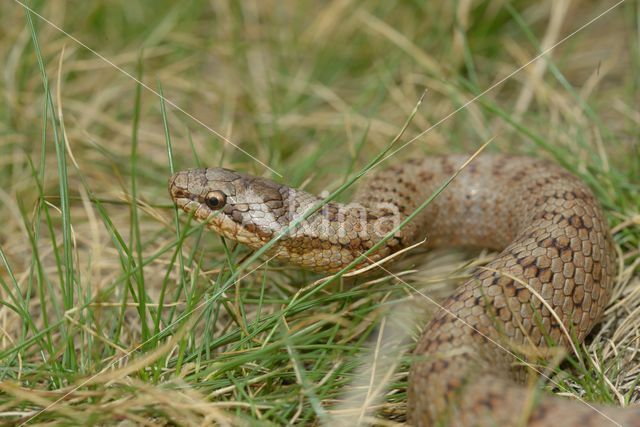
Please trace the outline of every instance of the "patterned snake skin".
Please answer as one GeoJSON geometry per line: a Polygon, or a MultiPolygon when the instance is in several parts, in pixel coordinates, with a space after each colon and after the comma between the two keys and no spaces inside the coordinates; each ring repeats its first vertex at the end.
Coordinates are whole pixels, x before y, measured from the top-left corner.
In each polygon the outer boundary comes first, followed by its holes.
{"type": "MultiPolygon", "coordinates": [[[[501,155],[479,155],[428,207],[377,250],[364,264],[372,263],[427,237],[428,246],[460,246],[489,248],[502,251],[489,265],[480,269],[446,301],[426,327],[417,346],[409,384],[409,420],[414,425],[507,426],[511,425],[564,426],[640,425],[640,408],[618,408],[598,406],[537,392],[535,387],[521,385],[527,379],[527,369],[517,361],[539,355],[552,343],[569,349],[567,333],[580,343],[598,321],[609,298],[615,271],[615,254],[605,218],[591,191],[571,174],[545,160],[501,155]]],[[[320,272],[336,272],[366,251],[412,212],[466,160],[466,156],[453,155],[410,161],[377,173],[360,188],[349,205],[329,203],[282,238],[269,252],[288,263],[320,272]]],[[[215,232],[258,249],[322,199],[268,180],[220,168],[181,171],[170,178],[170,193],[175,203],[215,232]]]]}

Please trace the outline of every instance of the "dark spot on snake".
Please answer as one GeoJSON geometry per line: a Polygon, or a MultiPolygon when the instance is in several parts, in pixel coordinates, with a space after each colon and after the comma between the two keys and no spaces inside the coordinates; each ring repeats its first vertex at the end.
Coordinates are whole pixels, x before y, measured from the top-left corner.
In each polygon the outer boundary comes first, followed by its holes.
{"type": "Polygon", "coordinates": [[[234,210],[231,215],[232,220],[237,223],[242,223],[243,217],[243,213],[237,210],[234,210]]]}
{"type": "Polygon", "coordinates": [[[543,212],[542,218],[546,220],[552,220],[554,218],[554,214],[550,212],[545,212],[544,214],[543,212]]]}
{"type": "Polygon", "coordinates": [[[531,265],[535,262],[536,258],[536,257],[529,255],[526,256],[518,259],[517,262],[519,264],[524,267],[527,267],[531,265]]]}
{"type": "Polygon", "coordinates": [[[428,181],[432,180],[434,176],[432,173],[424,171],[418,173],[418,177],[423,181],[428,181]]]}
{"type": "Polygon", "coordinates": [[[583,228],[583,222],[581,218],[577,215],[573,215],[569,218],[569,222],[573,227],[578,228],[583,228]]]}
{"type": "Polygon", "coordinates": [[[519,172],[512,177],[512,181],[517,182],[521,181],[524,177],[526,175],[522,172],[519,172]]]}
{"type": "Polygon", "coordinates": [[[573,252],[571,248],[566,247],[560,251],[560,256],[563,261],[568,263],[569,262],[571,261],[573,256],[573,252]]]}
{"type": "Polygon", "coordinates": [[[447,323],[448,323],[448,316],[443,316],[434,320],[434,325],[441,327],[447,323]]]}
{"type": "Polygon", "coordinates": [[[553,246],[553,240],[555,240],[551,238],[547,238],[539,242],[539,247],[546,248],[553,246]]]}
{"type": "Polygon", "coordinates": [[[542,268],[538,270],[536,277],[538,277],[542,283],[547,283],[551,280],[552,274],[550,268],[542,268]]]}
{"type": "Polygon", "coordinates": [[[265,203],[269,208],[274,209],[279,209],[283,207],[283,204],[281,199],[277,199],[279,200],[271,200],[265,201],[265,203]]]}
{"type": "Polygon", "coordinates": [[[455,171],[453,167],[448,161],[444,160],[442,162],[442,173],[446,175],[452,175],[455,171]]]}
{"type": "Polygon", "coordinates": [[[258,227],[256,231],[256,234],[262,239],[270,239],[272,235],[272,233],[268,231],[264,230],[260,227],[258,227]]]}
{"type": "Polygon", "coordinates": [[[570,243],[570,240],[565,236],[560,236],[562,237],[554,238],[552,241],[552,245],[558,249],[562,249],[568,247],[570,243]]]}
{"type": "Polygon", "coordinates": [[[502,320],[507,321],[511,320],[512,316],[511,309],[510,311],[507,307],[503,307],[498,310],[498,315],[502,320]]]}
{"type": "Polygon", "coordinates": [[[516,297],[520,297],[521,293],[526,292],[528,293],[529,292],[527,288],[523,287],[517,287],[515,291],[515,295],[516,297]]]}
{"type": "Polygon", "coordinates": [[[538,268],[534,265],[533,264],[526,267],[523,275],[524,275],[525,278],[532,278],[537,276],[538,272],[538,268]]]}
{"type": "Polygon", "coordinates": [[[565,226],[569,224],[568,223],[567,219],[560,214],[558,214],[554,221],[555,224],[562,228],[567,227],[565,226]]]}

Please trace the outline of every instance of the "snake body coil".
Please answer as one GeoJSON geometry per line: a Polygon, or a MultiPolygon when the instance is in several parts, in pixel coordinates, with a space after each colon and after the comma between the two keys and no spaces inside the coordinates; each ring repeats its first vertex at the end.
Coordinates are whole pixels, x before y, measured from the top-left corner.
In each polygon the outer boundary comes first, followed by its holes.
{"type": "MultiPolygon", "coordinates": [[[[546,395],[539,396],[521,384],[525,373],[512,354],[529,354],[552,343],[568,348],[567,334],[581,342],[601,316],[609,297],[615,272],[615,254],[605,218],[591,191],[571,174],[545,160],[501,155],[482,155],[469,164],[439,197],[366,260],[367,265],[427,237],[427,245],[484,247],[502,251],[488,266],[479,270],[447,300],[426,327],[416,349],[417,359],[411,367],[409,391],[409,418],[414,425],[539,425],[592,426],[614,423],[640,426],[640,409],[602,407],[546,395]]],[[[270,251],[278,258],[305,268],[323,272],[337,271],[369,249],[413,211],[467,160],[465,156],[452,155],[407,162],[377,173],[360,188],[350,205],[329,203],[282,238],[270,251]]],[[[254,248],[261,247],[322,199],[268,180],[218,168],[181,171],[170,179],[170,192],[177,205],[216,232],[254,248]]]]}

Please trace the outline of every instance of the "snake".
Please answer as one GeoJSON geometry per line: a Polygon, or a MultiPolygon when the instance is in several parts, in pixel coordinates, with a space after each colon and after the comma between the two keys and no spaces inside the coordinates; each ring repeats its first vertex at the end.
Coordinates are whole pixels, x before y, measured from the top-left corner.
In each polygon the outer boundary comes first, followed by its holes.
{"type": "Polygon", "coordinates": [[[616,274],[616,258],[614,245],[603,210],[590,188],[570,172],[548,159],[504,154],[481,154],[459,171],[469,156],[454,154],[412,159],[369,174],[348,203],[326,202],[316,195],[267,179],[219,167],[191,169],[176,173],[169,179],[169,191],[175,205],[218,234],[256,250],[276,239],[265,253],[283,262],[321,273],[334,273],[361,259],[356,268],[374,266],[426,238],[426,247],[461,247],[484,248],[500,252],[489,264],[477,269],[440,306],[427,323],[417,343],[409,374],[407,415],[410,425],[495,426],[594,426],[611,425],[640,426],[640,406],[622,408],[563,397],[541,391],[535,379],[554,349],[569,349],[582,342],[602,316],[609,299],[616,274]],[[456,172],[456,178],[422,210],[417,209],[456,172]]]}

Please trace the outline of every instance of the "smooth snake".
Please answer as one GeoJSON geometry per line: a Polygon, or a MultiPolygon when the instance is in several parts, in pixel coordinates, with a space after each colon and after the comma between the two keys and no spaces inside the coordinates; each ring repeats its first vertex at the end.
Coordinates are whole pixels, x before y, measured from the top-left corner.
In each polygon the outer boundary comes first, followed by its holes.
{"type": "MultiPolygon", "coordinates": [[[[568,336],[580,344],[600,318],[609,298],[615,274],[615,252],[608,226],[600,206],[590,189],[573,175],[548,160],[506,155],[480,155],[425,209],[357,267],[378,261],[425,238],[429,247],[453,246],[486,248],[501,251],[495,259],[477,271],[445,301],[426,326],[417,345],[409,379],[408,404],[411,425],[491,425],[570,426],[629,425],[640,426],[640,408],[617,408],[586,403],[537,392],[536,388],[522,385],[528,374],[512,354],[529,355],[543,352],[551,345],[569,348],[568,336]]],[[[282,237],[268,252],[283,261],[311,270],[327,273],[336,272],[369,249],[436,190],[468,157],[460,155],[446,155],[408,161],[381,171],[366,179],[348,205],[330,202],[282,237]]],[[[265,179],[221,168],[187,170],[173,175],[168,186],[175,204],[217,233],[258,250],[323,198],[265,179]]]]}

